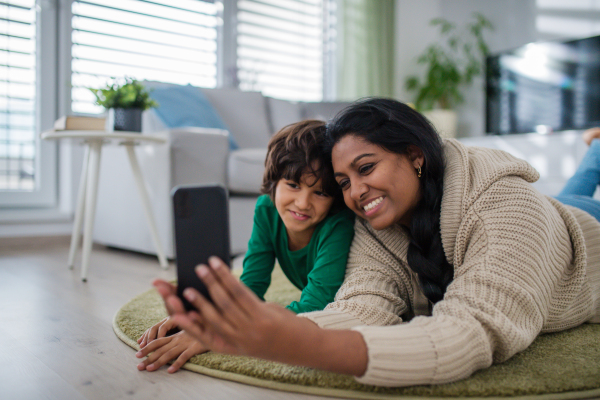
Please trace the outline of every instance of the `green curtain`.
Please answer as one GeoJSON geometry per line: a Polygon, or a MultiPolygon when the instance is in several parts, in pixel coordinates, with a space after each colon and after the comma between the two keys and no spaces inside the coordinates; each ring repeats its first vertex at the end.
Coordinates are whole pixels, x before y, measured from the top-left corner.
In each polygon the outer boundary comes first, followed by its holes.
{"type": "Polygon", "coordinates": [[[361,97],[370,96],[377,96],[392,97],[394,89],[394,76],[393,72],[394,54],[394,6],[395,0],[339,0],[341,17],[338,21],[338,31],[341,37],[341,45],[338,52],[337,91],[338,100],[354,100],[361,97]]]}

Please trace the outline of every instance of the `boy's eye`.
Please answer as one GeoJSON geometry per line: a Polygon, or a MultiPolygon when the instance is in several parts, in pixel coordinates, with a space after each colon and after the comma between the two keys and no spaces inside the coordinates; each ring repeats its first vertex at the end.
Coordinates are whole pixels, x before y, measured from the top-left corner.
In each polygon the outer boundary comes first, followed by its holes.
{"type": "Polygon", "coordinates": [[[363,174],[367,173],[373,168],[374,164],[366,164],[358,168],[359,173],[363,174]]]}
{"type": "Polygon", "coordinates": [[[330,196],[326,193],[322,191],[315,191],[315,194],[319,196],[325,197],[329,197],[330,196]]]}
{"type": "Polygon", "coordinates": [[[292,188],[295,189],[299,188],[299,185],[297,183],[293,182],[287,182],[287,185],[292,188]]]}

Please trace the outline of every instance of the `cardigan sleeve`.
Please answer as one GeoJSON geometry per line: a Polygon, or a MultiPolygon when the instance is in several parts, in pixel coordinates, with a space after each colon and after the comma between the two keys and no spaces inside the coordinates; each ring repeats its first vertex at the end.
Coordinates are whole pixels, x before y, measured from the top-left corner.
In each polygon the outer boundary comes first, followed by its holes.
{"type": "Polygon", "coordinates": [[[402,322],[401,316],[408,311],[410,279],[394,257],[388,252],[382,251],[377,241],[359,220],[355,224],[355,235],[350,249],[344,282],[336,294],[334,302],[329,304],[322,313],[311,313],[303,315],[311,319],[320,326],[325,327],[331,324],[342,326],[349,323],[355,325],[359,323],[370,325],[392,325],[402,322]],[[341,323],[342,315],[346,315],[347,323],[341,323]]]}
{"type": "Polygon", "coordinates": [[[488,367],[494,362],[502,362],[528,347],[539,334],[548,315],[548,307],[555,292],[567,275],[572,258],[566,227],[554,208],[538,196],[516,193],[510,201],[498,201],[497,188],[503,184],[496,184],[496,188],[491,188],[469,210],[463,218],[456,241],[455,275],[442,300],[436,304],[431,317],[417,317],[408,323],[390,327],[374,327],[362,326],[353,328],[362,334],[368,349],[368,365],[366,373],[356,380],[362,383],[386,386],[401,386],[444,383],[466,378],[479,369],[488,367]]]}

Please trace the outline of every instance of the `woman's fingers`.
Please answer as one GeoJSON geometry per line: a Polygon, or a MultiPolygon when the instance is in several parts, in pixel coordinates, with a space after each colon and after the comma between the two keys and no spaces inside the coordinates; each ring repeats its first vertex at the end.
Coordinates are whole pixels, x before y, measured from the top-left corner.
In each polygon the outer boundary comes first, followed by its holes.
{"type": "MultiPolygon", "coordinates": [[[[230,336],[237,331],[223,316],[220,311],[217,310],[214,305],[193,288],[187,288],[183,293],[186,298],[199,312],[202,318],[203,325],[209,325],[219,334],[227,336],[230,336]]],[[[211,291],[211,297],[214,295],[211,291]]]]}
{"type": "Polygon", "coordinates": [[[256,310],[256,306],[264,303],[247,287],[231,274],[225,263],[217,257],[212,257],[208,260],[212,270],[229,293],[231,296],[247,314],[252,315],[256,310]]]}
{"type": "Polygon", "coordinates": [[[210,294],[210,296],[216,307],[216,311],[220,314],[223,319],[229,322],[232,326],[237,327],[246,323],[247,317],[240,305],[232,297],[215,273],[213,273],[206,265],[202,265],[197,268],[197,274],[206,286],[210,294]]]}

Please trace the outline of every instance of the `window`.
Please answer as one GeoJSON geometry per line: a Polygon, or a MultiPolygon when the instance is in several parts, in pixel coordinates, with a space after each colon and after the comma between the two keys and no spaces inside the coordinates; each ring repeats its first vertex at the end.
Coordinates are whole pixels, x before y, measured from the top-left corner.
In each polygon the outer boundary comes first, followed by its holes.
{"type": "Polygon", "coordinates": [[[0,206],[54,206],[56,201],[56,164],[55,143],[40,142],[39,135],[42,128],[49,128],[55,116],[56,90],[55,84],[56,72],[56,8],[42,1],[37,8],[35,0],[7,0],[0,4],[0,206]],[[43,70],[36,68],[43,56],[46,64],[43,70]],[[47,104],[43,109],[39,104],[47,104]]]}
{"type": "Polygon", "coordinates": [[[334,21],[335,1],[325,0],[238,0],[237,23],[237,66],[239,86],[242,90],[260,91],[267,96],[292,100],[311,101],[320,101],[327,90],[324,86],[324,81],[333,81],[329,75],[325,80],[323,75],[331,71],[332,55],[335,36],[334,21]]]}
{"type": "Polygon", "coordinates": [[[36,153],[35,126],[35,67],[36,63],[35,56],[35,0],[14,0],[0,5],[0,113],[0,190],[8,190],[31,191],[35,189],[35,170],[34,166],[36,153]]]}
{"type": "Polygon", "coordinates": [[[72,112],[77,113],[100,113],[104,109],[93,104],[95,98],[87,88],[100,88],[115,78],[131,77],[140,80],[148,80],[215,88],[217,81],[217,30],[220,20],[219,15],[221,3],[193,0],[154,0],[150,1],[132,0],[76,0],[72,6],[72,112]]]}

